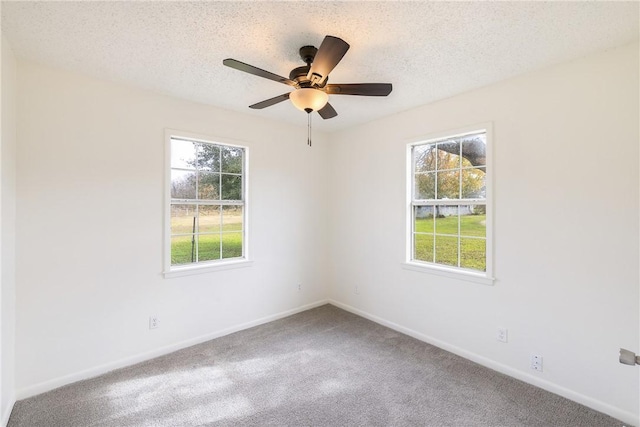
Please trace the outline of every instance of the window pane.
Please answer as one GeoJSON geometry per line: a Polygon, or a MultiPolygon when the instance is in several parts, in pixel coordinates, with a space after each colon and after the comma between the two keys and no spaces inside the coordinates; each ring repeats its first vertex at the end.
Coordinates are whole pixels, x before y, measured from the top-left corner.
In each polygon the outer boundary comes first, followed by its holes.
{"type": "Polygon", "coordinates": [[[190,263],[195,261],[195,243],[193,239],[193,235],[186,236],[177,236],[171,238],[171,265],[176,265],[190,263]]]}
{"type": "Polygon", "coordinates": [[[434,229],[434,224],[433,220],[434,216],[434,206],[415,206],[414,209],[414,232],[433,233],[434,229]]]}
{"type": "Polygon", "coordinates": [[[202,200],[220,200],[220,174],[218,173],[209,172],[201,171],[198,176],[199,176],[198,191],[198,198],[202,200]]]}
{"type": "Polygon", "coordinates": [[[243,210],[242,206],[223,206],[223,231],[242,231],[243,227],[243,210]]]}
{"type": "Polygon", "coordinates": [[[437,149],[436,153],[437,157],[437,170],[459,169],[461,164],[460,150],[460,146],[458,142],[454,140],[448,140],[450,141],[441,142],[437,144],[437,149]]]}
{"type": "Polygon", "coordinates": [[[241,176],[229,175],[222,174],[222,200],[241,200],[242,188],[242,180],[241,176]]]}
{"type": "Polygon", "coordinates": [[[171,197],[178,199],[195,199],[196,193],[196,172],[175,170],[171,170],[171,197]]]}
{"type": "Polygon", "coordinates": [[[198,261],[205,261],[216,260],[220,259],[220,234],[202,234],[198,236],[198,261]]]}
{"type": "Polygon", "coordinates": [[[460,181],[459,183],[460,171],[448,171],[446,172],[437,172],[437,199],[459,199],[459,193],[460,181]]]}
{"type": "Polygon", "coordinates": [[[171,234],[186,234],[194,232],[193,228],[194,220],[197,214],[195,205],[171,205],[171,234]]]}
{"type": "Polygon", "coordinates": [[[242,233],[238,232],[231,233],[222,233],[222,259],[231,258],[242,257],[242,233]]]}
{"type": "Polygon", "coordinates": [[[486,237],[486,209],[485,205],[462,205],[460,208],[460,236],[471,236],[486,237]]]}
{"type": "Polygon", "coordinates": [[[206,171],[216,172],[220,172],[220,147],[216,145],[210,144],[202,143],[198,145],[198,169],[206,171]]]}
{"type": "Polygon", "coordinates": [[[457,236],[458,234],[458,206],[436,206],[435,209],[436,214],[435,225],[435,229],[437,234],[449,234],[457,236]]]}
{"type": "Polygon", "coordinates": [[[181,140],[172,138],[170,142],[171,165],[170,210],[170,249],[172,266],[217,261],[222,259],[243,257],[244,252],[244,235],[246,227],[244,220],[244,173],[245,149],[227,146],[223,144],[181,140]]]}
{"type": "Polygon", "coordinates": [[[413,256],[415,260],[418,260],[430,262],[434,262],[434,254],[433,250],[434,242],[434,234],[425,234],[415,233],[414,236],[414,252],[413,256]]]}
{"type": "Polygon", "coordinates": [[[480,168],[471,168],[462,170],[462,198],[486,198],[485,171],[485,167],[480,168]]]}
{"type": "Polygon", "coordinates": [[[196,149],[196,145],[192,142],[175,139],[171,139],[171,168],[195,169],[196,149]]]}
{"type": "Polygon", "coordinates": [[[461,238],[461,267],[473,269],[482,271],[486,271],[486,240],[484,239],[461,238]]]}
{"type": "Polygon", "coordinates": [[[435,199],[435,173],[427,173],[425,174],[416,174],[414,182],[414,191],[415,193],[414,198],[419,200],[430,199],[435,199]]]}
{"type": "Polygon", "coordinates": [[[424,145],[414,146],[413,153],[414,171],[419,172],[436,171],[435,150],[435,144],[424,145]]]}
{"type": "Polygon", "coordinates": [[[468,161],[462,163],[477,166],[486,166],[486,134],[469,135],[461,139],[462,156],[468,161]]]}
{"type": "Polygon", "coordinates": [[[220,213],[221,207],[217,205],[201,205],[199,208],[199,226],[198,230],[200,233],[215,232],[220,232],[221,218],[220,213]]]}
{"type": "Polygon", "coordinates": [[[435,262],[441,264],[454,266],[458,266],[458,237],[443,236],[435,235],[435,262]]]}
{"type": "Polygon", "coordinates": [[[233,173],[240,174],[242,173],[243,155],[243,150],[239,148],[231,147],[222,147],[222,172],[227,173],[233,173]]]}
{"type": "Polygon", "coordinates": [[[487,238],[486,213],[486,155],[487,147],[486,132],[452,137],[413,146],[412,151],[413,195],[412,202],[416,205],[436,200],[437,206],[413,206],[413,259],[451,266],[485,271],[487,238]],[[477,199],[468,204],[461,204],[462,199],[477,199]]]}

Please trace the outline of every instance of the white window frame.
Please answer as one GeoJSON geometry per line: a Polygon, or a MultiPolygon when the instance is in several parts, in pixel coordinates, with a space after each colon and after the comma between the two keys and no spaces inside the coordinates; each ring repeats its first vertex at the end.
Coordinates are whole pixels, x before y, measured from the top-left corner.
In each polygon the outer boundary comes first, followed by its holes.
{"type": "MultiPolygon", "coordinates": [[[[493,272],[493,175],[492,154],[493,138],[492,123],[485,123],[426,135],[406,142],[406,226],[405,237],[406,247],[405,251],[406,255],[403,265],[405,269],[488,285],[492,285],[494,281],[493,272]],[[486,198],[486,271],[484,272],[422,261],[413,259],[414,249],[414,222],[413,218],[414,202],[414,177],[412,151],[414,146],[432,143],[447,139],[460,137],[482,132],[486,134],[486,169],[485,174],[486,198]]],[[[465,204],[464,199],[459,199],[465,204]]]]}
{"type": "Polygon", "coordinates": [[[170,278],[236,268],[247,267],[253,264],[249,256],[249,196],[248,192],[249,176],[248,170],[249,162],[249,148],[244,144],[238,141],[170,129],[165,129],[165,154],[164,223],[164,259],[163,263],[164,269],[163,274],[165,278],[170,278]],[[242,190],[244,198],[243,203],[243,257],[226,259],[181,265],[171,266],[171,207],[172,203],[171,192],[171,138],[191,140],[197,142],[241,148],[245,151],[243,157],[242,190]]]}

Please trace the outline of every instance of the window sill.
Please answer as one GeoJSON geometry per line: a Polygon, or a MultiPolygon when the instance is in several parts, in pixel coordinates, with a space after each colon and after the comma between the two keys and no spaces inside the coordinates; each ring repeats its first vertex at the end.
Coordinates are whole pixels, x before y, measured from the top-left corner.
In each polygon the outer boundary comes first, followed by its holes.
{"type": "Polygon", "coordinates": [[[487,276],[486,274],[449,268],[440,266],[415,262],[403,262],[402,265],[404,269],[441,276],[447,277],[455,279],[473,282],[485,285],[493,285],[495,279],[487,276]]]}
{"type": "Polygon", "coordinates": [[[253,265],[253,262],[245,259],[240,259],[238,260],[228,261],[211,264],[192,266],[175,267],[170,270],[163,273],[165,279],[212,272],[232,269],[249,267],[253,265]]]}

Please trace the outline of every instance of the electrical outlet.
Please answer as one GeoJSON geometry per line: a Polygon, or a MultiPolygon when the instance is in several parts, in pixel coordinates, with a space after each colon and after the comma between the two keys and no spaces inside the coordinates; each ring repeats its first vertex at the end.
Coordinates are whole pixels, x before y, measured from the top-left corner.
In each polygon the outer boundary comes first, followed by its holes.
{"type": "Polygon", "coordinates": [[[300,283],[298,283],[297,286],[298,291],[301,291],[302,289],[302,284],[300,283]]]}
{"type": "Polygon", "coordinates": [[[150,316],[149,319],[149,329],[155,329],[159,327],[159,320],[157,316],[150,316]]]}
{"type": "Polygon", "coordinates": [[[507,328],[498,328],[497,331],[496,339],[501,342],[507,343],[508,341],[508,332],[507,328]]]}
{"type": "Polygon", "coordinates": [[[359,294],[360,293],[359,291],[359,287],[360,286],[356,285],[354,287],[354,292],[355,294],[359,294]]]}
{"type": "Polygon", "coordinates": [[[531,358],[531,369],[541,372],[543,371],[543,360],[542,356],[538,355],[532,355],[531,358]]]}

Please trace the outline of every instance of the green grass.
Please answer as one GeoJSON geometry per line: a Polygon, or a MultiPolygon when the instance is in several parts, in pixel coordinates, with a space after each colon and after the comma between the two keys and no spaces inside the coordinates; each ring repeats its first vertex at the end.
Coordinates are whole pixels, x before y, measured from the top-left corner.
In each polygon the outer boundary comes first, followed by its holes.
{"type": "MultiPolygon", "coordinates": [[[[231,207],[224,207],[222,211],[222,221],[219,208],[218,206],[204,206],[200,208],[200,214],[197,223],[200,233],[211,232],[216,232],[220,231],[222,222],[222,231],[242,231],[243,223],[242,209],[235,209],[231,207]]],[[[172,211],[171,222],[171,234],[190,234],[193,230],[193,219],[196,211],[184,209],[186,205],[176,205],[172,211]]]]}
{"type": "MultiPolygon", "coordinates": [[[[445,218],[435,218],[435,228],[436,232],[434,235],[434,218],[415,219],[414,259],[452,266],[458,266],[458,216],[450,216],[445,218]],[[444,236],[440,234],[450,234],[454,236],[444,236]]],[[[486,244],[485,239],[469,238],[464,237],[486,237],[486,215],[465,215],[460,217],[460,267],[484,271],[486,270],[486,244]]]]}
{"type": "MultiPolygon", "coordinates": [[[[222,259],[242,257],[242,232],[235,232],[231,233],[222,233],[222,245],[220,245],[220,234],[202,235],[197,236],[197,259],[199,262],[222,259]]],[[[176,265],[192,263],[192,236],[179,236],[171,238],[171,264],[176,265]]],[[[196,251],[194,247],[194,262],[196,255],[196,251]]]]}
{"type": "Polygon", "coordinates": [[[183,234],[185,235],[171,237],[171,265],[177,265],[231,258],[241,257],[243,245],[242,239],[243,221],[242,208],[231,206],[200,206],[198,220],[196,224],[198,234],[196,238],[197,242],[192,243],[192,234],[194,225],[195,207],[187,205],[174,205],[172,209],[171,226],[171,234],[183,234]]]}
{"type": "MultiPolygon", "coordinates": [[[[460,218],[460,233],[462,236],[485,237],[486,231],[486,215],[462,215],[460,218]]],[[[435,218],[436,234],[448,234],[457,235],[458,231],[458,216],[450,216],[443,218],[435,218]]],[[[434,229],[433,218],[424,218],[415,220],[415,232],[433,233],[434,229]]]]}

